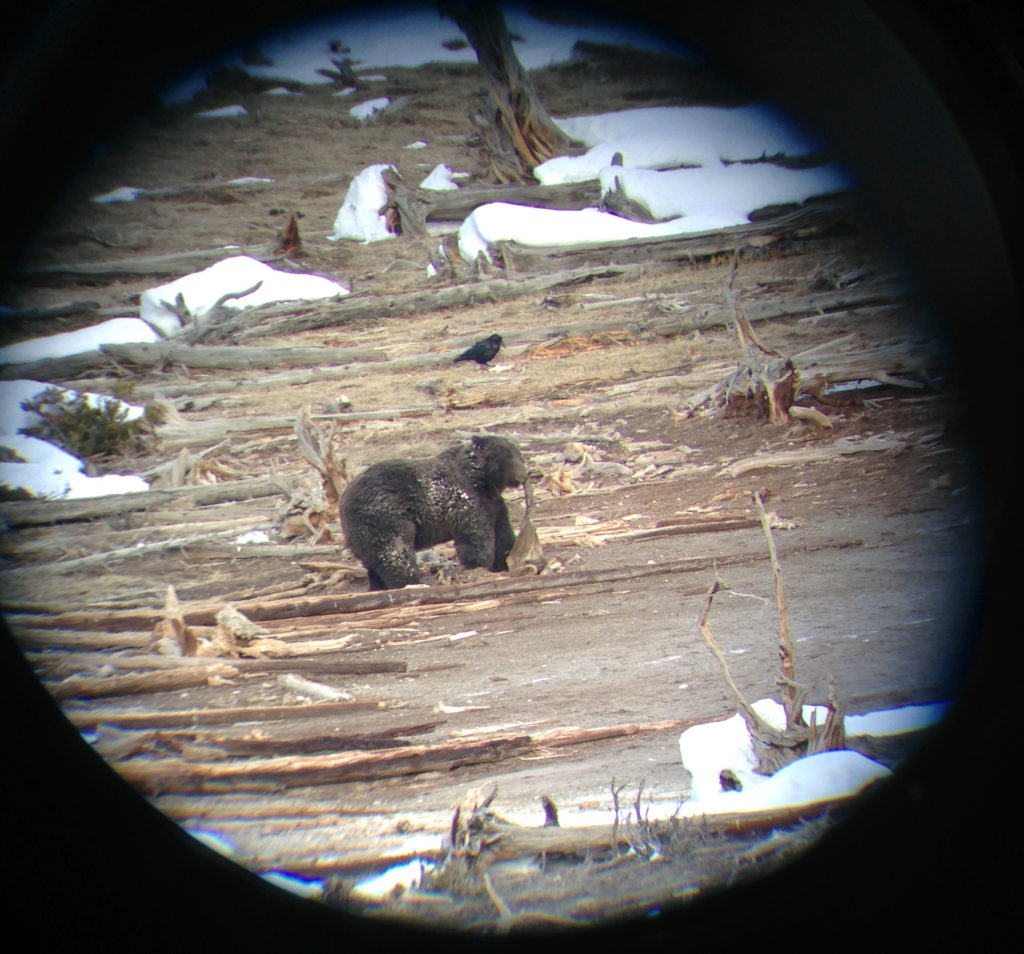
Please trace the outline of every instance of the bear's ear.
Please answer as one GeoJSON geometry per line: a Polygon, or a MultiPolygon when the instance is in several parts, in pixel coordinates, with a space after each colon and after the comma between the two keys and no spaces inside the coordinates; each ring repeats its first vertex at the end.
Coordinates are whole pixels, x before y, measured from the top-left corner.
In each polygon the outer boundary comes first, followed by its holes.
{"type": "Polygon", "coordinates": [[[477,434],[472,436],[472,442],[475,447],[480,448],[484,446],[485,440],[486,438],[481,435],[477,434]]]}

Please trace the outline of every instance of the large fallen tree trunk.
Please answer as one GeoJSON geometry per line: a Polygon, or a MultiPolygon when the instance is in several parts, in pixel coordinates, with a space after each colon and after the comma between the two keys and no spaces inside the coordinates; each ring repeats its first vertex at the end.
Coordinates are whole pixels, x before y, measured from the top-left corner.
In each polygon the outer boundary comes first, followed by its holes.
{"type": "Polygon", "coordinates": [[[420,238],[428,236],[427,222],[461,222],[480,206],[496,202],[526,205],[536,208],[579,210],[597,205],[600,200],[600,188],[597,180],[551,185],[530,185],[512,184],[470,187],[447,190],[428,190],[406,186],[403,179],[392,169],[384,171],[383,176],[389,188],[389,205],[397,217],[399,234],[420,238]]]}
{"type": "MultiPolygon", "coordinates": [[[[482,583],[452,584],[373,592],[263,600],[233,600],[236,609],[255,623],[336,615],[351,620],[354,613],[368,613],[363,622],[373,626],[372,612],[392,612],[396,607],[407,606],[422,612],[425,607],[501,597],[506,599],[514,594],[526,592],[534,598],[551,598],[551,591],[562,591],[572,587],[608,583],[654,575],[703,572],[711,568],[739,565],[763,559],[760,551],[712,557],[692,557],[657,565],[644,564],[589,571],[575,571],[539,576],[507,577],[482,583]]],[[[164,615],[163,609],[136,608],[120,610],[84,610],[51,614],[46,625],[55,629],[99,630],[103,626],[112,633],[136,630],[151,630],[164,615]]],[[[183,606],[182,619],[190,626],[213,626],[224,601],[183,606]]],[[[10,623],[21,626],[34,626],[31,618],[14,617],[10,623]]],[[[703,586],[693,589],[693,595],[704,593],[703,586]]]]}
{"type": "Polygon", "coordinates": [[[629,268],[600,265],[564,271],[553,274],[515,280],[501,278],[393,295],[350,296],[339,301],[323,305],[302,315],[286,316],[253,324],[252,316],[244,313],[233,317],[208,330],[208,336],[241,342],[266,335],[290,334],[313,329],[340,325],[353,321],[418,314],[459,306],[506,300],[543,291],[558,285],[580,283],[603,277],[621,278],[637,273],[629,268]]]}
{"type": "Polygon", "coordinates": [[[47,381],[67,381],[88,370],[111,366],[112,360],[122,364],[159,367],[175,365],[191,369],[224,369],[229,370],[283,367],[304,367],[378,361],[384,359],[384,353],[377,349],[314,347],[245,347],[194,345],[171,341],[145,342],[102,345],[98,350],[60,357],[43,359],[29,363],[4,366],[0,371],[0,379],[35,379],[47,381]]]}
{"type": "Polygon", "coordinates": [[[601,263],[621,265],[641,263],[652,269],[696,263],[746,248],[760,249],[791,239],[803,240],[832,233],[843,228],[850,209],[842,203],[814,203],[769,219],[721,229],[660,238],[633,239],[610,242],[598,242],[565,246],[528,246],[512,241],[499,243],[492,249],[492,260],[510,273],[541,273],[601,263]]]}
{"type": "Polygon", "coordinates": [[[247,249],[240,246],[223,246],[218,248],[102,262],[41,264],[24,266],[21,271],[23,275],[30,277],[42,277],[59,276],[90,280],[128,278],[143,276],[172,275],[178,276],[192,270],[204,268],[229,257],[245,254],[263,260],[269,260],[275,257],[267,248],[247,249]]]}
{"type": "Polygon", "coordinates": [[[132,784],[148,793],[177,792],[239,791],[264,788],[267,784],[299,786],[379,779],[437,771],[446,772],[461,766],[494,763],[529,751],[532,745],[529,735],[436,745],[405,746],[370,752],[347,752],[315,756],[296,756],[203,763],[174,759],[155,761],[132,760],[118,764],[118,771],[132,784]]]}
{"type": "Polygon", "coordinates": [[[287,481],[284,477],[272,478],[260,477],[199,486],[114,495],[94,498],[42,501],[14,501],[0,504],[0,520],[8,527],[38,526],[77,520],[86,520],[160,507],[169,504],[191,504],[199,506],[277,495],[287,495],[287,481]]]}
{"type": "Polygon", "coordinates": [[[134,728],[185,727],[204,725],[231,725],[243,722],[276,721],[298,719],[316,719],[358,712],[382,710],[388,708],[388,703],[382,700],[307,703],[291,705],[277,705],[218,708],[207,707],[183,710],[141,712],[135,709],[129,711],[93,707],[86,709],[65,708],[65,713],[70,722],[80,729],[91,729],[103,724],[115,725],[126,729],[134,728]]]}
{"type": "MultiPolygon", "coordinates": [[[[268,431],[293,431],[296,416],[260,415],[237,418],[222,418],[203,421],[178,421],[159,426],[156,435],[162,450],[177,450],[184,447],[206,446],[229,436],[268,431]]],[[[400,418],[428,415],[436,409],[436,405],[430,404],[368,412],[352,412],[329,415],[330,419],[340,424],[371,420],[396,420],[400,418]]]]}
{"type": "Polygon", "coordinates": [[[148,792],[218,791],[230,787],[232,791],[263,787],[269,782],[278,785],[299,786],[379,779],[449,770],[468,765],[492,763],[529,754],[543,754],[547,749],[654,732],[674,731],[692,724],[692,720],[672,720],[667,722],[643,724],[632,723],[594,728],[565,728],[534,734],[491,733],[429,745],[411,745],[366,752],[351,751],[314,756],[291,756],[260,758],[228,762],[193,762],[182,759],[121,762],[117,768],[129,781],[148,792]]]}

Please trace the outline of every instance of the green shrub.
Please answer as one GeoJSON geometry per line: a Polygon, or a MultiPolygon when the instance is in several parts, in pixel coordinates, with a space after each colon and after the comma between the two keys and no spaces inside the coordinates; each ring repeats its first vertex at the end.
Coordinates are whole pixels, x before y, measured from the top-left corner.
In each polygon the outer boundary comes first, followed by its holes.
{"type": "Polygon", "coordinates": [[[51,386],[32,399],[22,402],[22,408],[35,413],[42,419],[39,423],[20,429],[21,433],[48,441],[78,457],[85,458],[97,456],[106,457],[143,450],[152,433],[152,422],[148,411],[140,417],[129,420],[127,407],[115,400],[106,400],[93,405],[85,395],[69,392],[51,386]]]}

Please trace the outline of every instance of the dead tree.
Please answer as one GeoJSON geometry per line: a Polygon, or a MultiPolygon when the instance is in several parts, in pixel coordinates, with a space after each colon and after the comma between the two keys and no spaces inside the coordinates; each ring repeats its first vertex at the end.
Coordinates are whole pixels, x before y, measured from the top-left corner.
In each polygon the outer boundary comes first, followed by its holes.
{"type": "Polygon", "coordinates": [[[706,643],[721,666],[726,682],[736,697],[747,726],[759,763],[757,772],[767,775],[773,774],[785,765],[799,757],[845,747],[844,708],[836,700],[834,684],[830,678],[826,719],[820,727],[814,720],[808,725],[802,714],[806,700],[815,687],[797,683],[788,615],[785,604],[780,565],[771,532],[771,520],[763,505],[759,491],[752,495],[767,542],[773,571],[779,627],[779,670],[776,679],[786,717],[786,728],[778,730],[764,720],[745,698],[733,679],[724,655],[712,635],[708,622],[713,599],[721,586],[721,581],[717,576],[708,592],[704,611],[698,624],[706,643]]]}
{"type": "Polygon", "coordinates": [[[483,92],[483,109],[471,117],[479,132],[487,158],[487,178],[498,183],[533,182],[532,168],[563,151],[571,145],[571,140],[554,122],[541,103],[534,88],[516,54],[499,4],[494,0],[479,3],[455,0],[438,4],[440,14],[456,23],[474,49],[488,81],[488,89],[483,92]]]}
{"type": "Polygon", "coordinates": [[[744,362],[729,380],[727,390],[727,411],[732,412],[741,404],[756,403],[761,417],[767,417],[770,423],[783,423],[789,420],[789,412],[796,395],[796,370],[791,359],[763,345],[758,339],[733,289],[739,258],[738,249],[734,256],[729,278],[725,291],[726,302],[733,308],[736,333],[744,362]]]}

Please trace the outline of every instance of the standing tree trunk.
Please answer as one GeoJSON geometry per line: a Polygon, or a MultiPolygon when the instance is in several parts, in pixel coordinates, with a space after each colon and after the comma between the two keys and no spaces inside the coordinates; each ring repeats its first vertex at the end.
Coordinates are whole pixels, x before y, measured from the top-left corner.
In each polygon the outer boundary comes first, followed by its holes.
{"type": "Polygon", "coordinates": [[[438,4],[441,14],[455,22],[469,40],[488,79],[489,89],[483,92],[483,110],[471,117],[480,132],[487,158],[487,178],[498,183],[534,182],[533,167],[564,151],[572,141],[554,122],[541,103],[514,49],[500,6],[496,1],[455,0],[438,4]]]}

